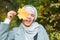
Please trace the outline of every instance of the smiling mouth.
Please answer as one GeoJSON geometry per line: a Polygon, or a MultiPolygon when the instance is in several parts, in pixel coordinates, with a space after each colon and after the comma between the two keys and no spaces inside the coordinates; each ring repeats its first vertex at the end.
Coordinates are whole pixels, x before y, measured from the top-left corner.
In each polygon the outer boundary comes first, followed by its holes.
{"type": "Polygon", "coordinates": [[[30,20],[26,20],[27,23],[30,23],[32,21],[30,20]]]}

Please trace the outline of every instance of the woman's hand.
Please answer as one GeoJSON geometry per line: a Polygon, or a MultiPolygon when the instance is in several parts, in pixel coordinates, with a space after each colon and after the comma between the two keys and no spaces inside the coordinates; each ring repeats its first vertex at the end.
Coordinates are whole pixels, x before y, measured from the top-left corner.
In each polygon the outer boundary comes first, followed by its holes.
{"type": "Polygon", "coordinates": [[[12,10],[13,11],[9,11],[7,15],[7,18],[11,20],[17,13],[16,12],[12,10]]]}

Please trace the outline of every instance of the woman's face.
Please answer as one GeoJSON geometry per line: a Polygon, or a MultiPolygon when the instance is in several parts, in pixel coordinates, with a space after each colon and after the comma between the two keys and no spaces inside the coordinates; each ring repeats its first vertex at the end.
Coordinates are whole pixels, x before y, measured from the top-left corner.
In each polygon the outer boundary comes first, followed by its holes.
{"type": "Polygon", "coordinates": [[[28,12],[28,16],[26,17],[27,19],[22,21],[23,24],[27,27],[29,27],[32,23],[34,19],[34,12],[32,11],[26,11],[28,12]]]}

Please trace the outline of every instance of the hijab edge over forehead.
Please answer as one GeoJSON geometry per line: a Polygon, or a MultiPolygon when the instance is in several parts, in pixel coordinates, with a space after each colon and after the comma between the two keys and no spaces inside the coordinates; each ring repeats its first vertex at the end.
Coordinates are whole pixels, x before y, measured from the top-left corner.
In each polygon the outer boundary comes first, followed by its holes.
{"type": "Polygon", "coordinates": [[[30,5],[25,5],[24,8],[26,10],[32,10],[34,13],[34,22],[37,18],[37,10],[34,6],[30,5]]]}

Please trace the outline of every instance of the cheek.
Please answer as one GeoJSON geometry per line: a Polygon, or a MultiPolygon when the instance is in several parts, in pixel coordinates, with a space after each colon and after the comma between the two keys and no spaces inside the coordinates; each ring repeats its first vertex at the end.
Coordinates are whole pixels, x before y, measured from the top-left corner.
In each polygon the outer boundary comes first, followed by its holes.
{"type": "Polygon", "coordinates": [[[23,21],[23,23],[25,26],[30,26],[34,20],[34,17],[30,17],[32,18],[28,20],[30,21],[25,21],[27,20],[23,21]]]}
{"type": "Polygon", "coordinates": [[[31,20],[34,21],[34,17],[32,17],[31,20]]]}

